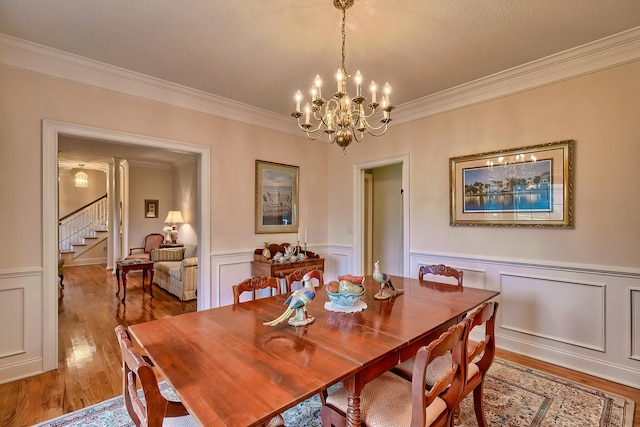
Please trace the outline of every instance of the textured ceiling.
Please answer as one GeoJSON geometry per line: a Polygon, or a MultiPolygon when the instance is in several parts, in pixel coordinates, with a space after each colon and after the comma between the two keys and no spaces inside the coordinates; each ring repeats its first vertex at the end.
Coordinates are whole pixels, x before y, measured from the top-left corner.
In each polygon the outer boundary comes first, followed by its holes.
{"type": "MultiPolygon", "coordinates": [[[[306,94],[315,75],[320,74],[325,83],[324,98],[335,91],[334,75],[340,64],[340,12],[329,0],[0,0],[0,32],[12,36],[207,92],[288,116],[294,107],[293,95],[298,88],[306,94]]],[[[359,69],[367,82],[373,79],[381,85],[387,80],[393,87],[392,103],[398,105],[633,28],[640,26],[640,0],[355,0],[354,6],[347,10],[346,68],[352,75],[359,69]]]]}

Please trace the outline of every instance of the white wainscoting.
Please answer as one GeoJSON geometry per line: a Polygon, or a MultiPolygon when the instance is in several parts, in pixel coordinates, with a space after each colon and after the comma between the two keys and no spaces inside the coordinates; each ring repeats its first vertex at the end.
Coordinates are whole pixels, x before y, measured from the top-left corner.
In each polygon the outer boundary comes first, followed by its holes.
{"type": "Polygon", "coordinates": [[[416,278],[420,265],[445,264],[464,271],[464,285],[500,291],[496,343],[498,347],[572,369],[635,387],[640,387],[640,326],[640,276],[639,270],[609,266],[592,266],[482,257],[434,253],[421,253],[411,252],[410,257],[410,271],[414,271],[416,278]]]}
{"type": "Polygon", "coordinates": [[[0,331],[0,383],[3,383],[37,374],[43,372],[43,319],[42,308],[43,304],[42,289],[43,274],[41,268],[17,270],[0,270],[0,323],[2,327],[0,331]]]}
{"type": "Polygon", "coordinates": [[[630,357],[635,360],[640,360],[640,288],[629,288],[630,310],[629,317],[630,343],[630,357]]]}
{"type": "Polygon", "coordinates": [[[501,328],[587,348],[605,353],[605,285],[582,283],[575,281],[558,280],[550,277],[528,275],[500,274],[501,328]]]}

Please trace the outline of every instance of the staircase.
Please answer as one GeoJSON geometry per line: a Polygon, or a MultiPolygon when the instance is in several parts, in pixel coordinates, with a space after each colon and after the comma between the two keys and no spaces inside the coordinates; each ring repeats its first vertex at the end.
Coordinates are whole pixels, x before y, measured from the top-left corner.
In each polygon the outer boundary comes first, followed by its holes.
{"type": "MultiPolygon", "coordinates": [[[[82,262],[79,258],[86,254],[93,248],[99,245],[106,240],[108,235],[107,226],[108,213],[107,200],[107,194],[71,213],[60,219],[59,224],[59,250],[62,258],[66,261],[66,265],[89,263],[92,262],[82,262]]],[[[99,262],[103,262],[102,258],[106,259],[106,254],[98,254],[99,262]]],[[[91,258],[96,258],[95,253],[91,258]]]]}

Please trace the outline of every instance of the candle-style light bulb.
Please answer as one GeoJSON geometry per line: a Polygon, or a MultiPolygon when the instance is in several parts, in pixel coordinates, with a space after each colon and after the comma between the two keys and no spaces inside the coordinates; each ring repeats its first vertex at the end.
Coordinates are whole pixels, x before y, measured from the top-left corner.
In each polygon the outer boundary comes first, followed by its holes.
{"type": "Polygon", "coordinates": [[[376,95],[377,87],[375,82],[373,80],[370,85],[370,88],[372,96],[372,103],[376,103],[376,95]]]}
{"type": "Polygon", "coordinates": [[[336,75],[338,90],[338,92],[342,92],[342,86],[343,74],[342,69],[338,69],[336,75]]]}
{"type": "Polygon", "coordinates": [[[322,98],[321,91],[321,85],[322,83],[319,75],[316,75],[315,80],[315,82],[314,82],[317,89],[317,98],[322,98]]]}
{"type": "Polygon", "coordinates": [[[312,101],[315,101],[317,98],[317,92],[318,92],[315,84],[314,84],[311,89],[312,101]]]}
{"type": "Polygon", "coordinates": [[[311,108],[309,103],[306,103],[305,108],[306,115],[306,119],[305,123],[308,124],[310,123],[310,116],[311,108]]]}
{"type": "Polygon", "coordinates": [[[300,103],[302,99],[302,94],[300,90],[298,90],[295,95],[296,107],[295,111],[297,112],[300,111],[300,103]]]}
{"type": "Polygon", "coordinates": [[[384,91],[388,105],[391,105],[390,100],[390,96],[391,88],[388,82],[386,82],[384,87],[384,91]]]}
{"type": "Polygon", "coordinates": [[[359,70],[358,70],[355,75],[356,89],[356,95],[357,97],[361,96],[361,90],[362,76],[359,70]]]}

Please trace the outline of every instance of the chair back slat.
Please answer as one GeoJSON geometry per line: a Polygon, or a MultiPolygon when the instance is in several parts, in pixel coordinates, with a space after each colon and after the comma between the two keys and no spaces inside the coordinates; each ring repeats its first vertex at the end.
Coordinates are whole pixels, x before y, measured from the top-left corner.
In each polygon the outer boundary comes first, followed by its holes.
{"type": "Polygon", "coordinates": [[[416,425],[424,426],[426,422],[426,408],[433,403],[436,398],[440,397],[446,402],[450,417],[461,399],[467,371],[465,356],[466,338],[466,323],[459,323],[451,327],[438,338],[426,346],[421,347],[416,354],[413,368],[412,383],[412,426],[416,425]],[[451,367],[439,377],[432,387],[428,388],[426,384],[426,371],[429,363],[438,357],[443,357],[451,353],[451,367]]]}
{"type": "Polygon", "coordinates": [[[463,271],[455,269],[449,266],[442,264],[436,264],[430,265],[420,266],[418,276],[420,280],[424,280],[424,275],[430,274],[436,276],[452,277],[456,280],[458,286],[462,286],[463,280],[463,271]]]}
{"type": "Polygon", "coordinates": [[[271,295],[280,295],[280,283],[278,279],[274,277],[260,276],[253,276],[233,286],[234,304],[239,304],[241,295],[247,292],[251,292],[252,296],[252,300],[256,300],[256,291],[269,288],[271,295]]]}
{"type": "Polygon", "coordinates": [[[315,268],[302,267],[302,268],[296,270],[292,272],[285,277],[286,285],[286,292],[288,293],[292,292],[292,285],[296,282],[302,282],[304,275],[310,271],[316,270],[320,272],[319,287],[321,287],[324,285],[323,276],[323,271],[315,268]]]}

